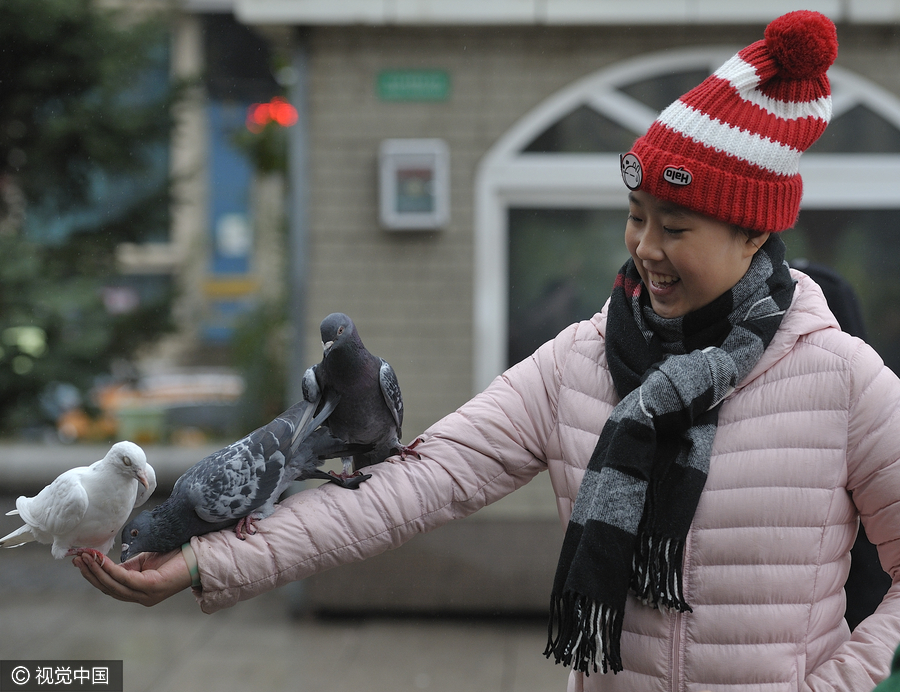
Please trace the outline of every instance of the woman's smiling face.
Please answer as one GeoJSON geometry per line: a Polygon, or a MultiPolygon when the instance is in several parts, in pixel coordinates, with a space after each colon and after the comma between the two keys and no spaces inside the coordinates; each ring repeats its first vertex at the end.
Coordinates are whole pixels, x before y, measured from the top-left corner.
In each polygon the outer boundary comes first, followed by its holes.
{"type": "Polygon", "coordinates": [[[676,318],[703,307],[733,287],[745,274],[755,253],[768,239],[768,232],[751,238],[728,224],[659,199],[640,189],[629,193],[629,217],[626,225],[625,242],[649,295],[652,308],[662,318],[676,318]]]}

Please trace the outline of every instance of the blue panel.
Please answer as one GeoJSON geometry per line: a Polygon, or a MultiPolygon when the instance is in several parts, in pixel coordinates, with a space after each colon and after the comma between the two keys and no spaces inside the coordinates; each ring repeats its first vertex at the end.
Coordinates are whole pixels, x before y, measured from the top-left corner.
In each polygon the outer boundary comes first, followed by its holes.
{"type": "Polygon", "coordinates": [[[221,300],[210,300],[209,305],[210,314],[201,327],[202,338],[208,342],[223,344],[230,342],[234,332],[234,327],[237,320],[254,308],[252,301],[239,299],[230,300],[223,299],[221,300]]]}
{"type": "Polygon", "coordinates": [[[244,274],[249,271],[252,248],[250,208],[250,191],[253,172],[252,166],[246,155],[234,146],[232,141],[235,133],[245,127],[245,117],[249,103],[239,102],[213,102],[208,105],[208,117],[210,132],[209,168],[210,194],[209,198],[212,241],[211,273],[216,274],[244,274]]]}

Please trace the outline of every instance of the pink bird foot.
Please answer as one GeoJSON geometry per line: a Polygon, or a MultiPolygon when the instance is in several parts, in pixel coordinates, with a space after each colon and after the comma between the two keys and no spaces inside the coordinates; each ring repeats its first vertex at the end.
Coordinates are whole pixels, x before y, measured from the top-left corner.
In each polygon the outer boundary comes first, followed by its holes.
{"type": "Polygon", "coordinates": [[[401,460],[405,460],[409,456],[418,460],[422,457],[416,452],[412,450],[425,440],[421,437],[417,437],[410,445],[400,445],[399,456],[401,460]]]}
{"type": "Polygon", "coordinates": [[[258,534],[258,530],[255,525],[255,521],[251,516],[247,516],[240,519],[234,530],[237,537],[241,540],[246,540],[246,536],[258,534]]]}
{"type": "Polygon", "coordinates": [[[78,547],[76,548],[71,548],[67,551],[66,556],[75,556],[84,557],[86,554],[91,556],[98,564],[102,564],[105,557],[103,553],[93,548],[78,547]]]}

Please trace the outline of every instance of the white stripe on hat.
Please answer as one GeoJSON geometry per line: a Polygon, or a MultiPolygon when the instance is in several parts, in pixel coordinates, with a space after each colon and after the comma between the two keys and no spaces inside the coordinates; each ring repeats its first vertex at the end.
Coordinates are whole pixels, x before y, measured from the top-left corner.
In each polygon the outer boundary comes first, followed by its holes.
{"type": "Polygon", "coordinates": [[[791,102],[776,100],[757,90],[760,80],[753,65],[735,55],[714,72],[714,76],[729,82],[743,99],[756,105],[775,116],[787,120],[794,120],[806,117],[813,117],[829,123],[832,113],[832,104],[830,95],[806,102],[791,102]]]}
{"type": "Polygon", "coordinates": [[[707,147],[729,154],[766,170],[785,176],[793,176],[798,174],[801,151],[792,147],[713,119],[704,113],[688,106],[684,102],[677,100],[665,109],[658,117],[657,121],[677,132],[707,147]]]}

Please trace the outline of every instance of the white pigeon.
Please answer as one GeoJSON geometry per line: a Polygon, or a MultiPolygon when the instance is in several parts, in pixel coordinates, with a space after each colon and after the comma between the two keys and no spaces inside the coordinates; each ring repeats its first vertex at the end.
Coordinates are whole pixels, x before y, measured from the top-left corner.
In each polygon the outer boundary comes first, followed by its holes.
{"type": "Polygon", "coordinates": [[[116,540],[118,532],[127,520],[132,510],[145,502],[156,487],[156,476],[141,447],[129,441],[115,443],[104,458],[86,467],[77,467],[63,473],[34,497],[18,496],[15,509],[6,515],[20,515],[26,525],[0,539],[0,547],[11,548],[33,541],[51,545],[51,553],[56,559],[88,553],[100,562],[116,540]]]}

